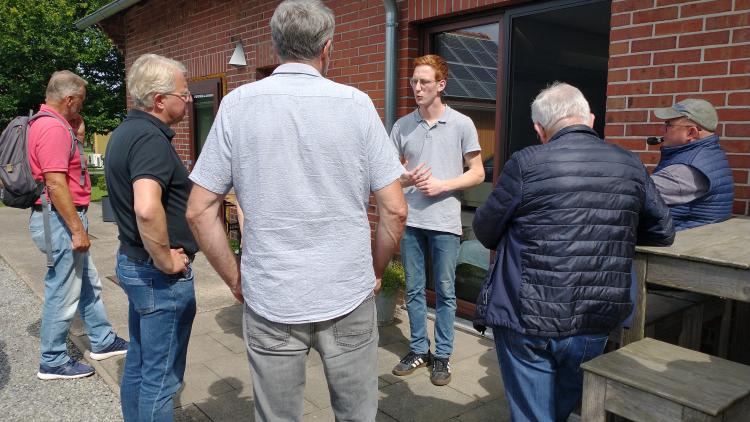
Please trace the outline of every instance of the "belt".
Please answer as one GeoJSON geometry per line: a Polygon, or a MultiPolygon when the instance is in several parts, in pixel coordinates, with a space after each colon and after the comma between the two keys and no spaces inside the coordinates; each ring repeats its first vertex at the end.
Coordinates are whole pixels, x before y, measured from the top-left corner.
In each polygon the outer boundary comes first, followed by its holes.
{"type": "MultiPolygon", "coordinates": [[[[87,211],[88,207],[88,205],[75,205],[75,209],[79,212],[83,212],[87,211]]],[[[43,210],[43,205],[36,204],[32,207],[34,211],[42,212],[43,210]]],[[[50,205],[51,210],[53,211],[57,211],[54,205],[50,205]]]]}
{"type": "MultiPolygon", "coordinates": [[[[142,247],[129,245],[124,243],[120,243],[119,251],[123,254],[132,259],[140,261],[147,261],[151,259],[150,255],[146,249],[142,247]]],[[[188,257],[191,263],[193,262],[195,255],[193,254],[187,254],[188,257]]]]}

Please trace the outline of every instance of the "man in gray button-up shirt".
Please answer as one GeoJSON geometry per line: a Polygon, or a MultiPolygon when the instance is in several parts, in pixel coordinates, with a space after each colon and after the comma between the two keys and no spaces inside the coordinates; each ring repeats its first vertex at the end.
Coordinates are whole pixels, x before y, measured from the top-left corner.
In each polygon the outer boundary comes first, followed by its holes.
{"type": "Polygon", "coordinates": [[[456,310],[455,271],[462,231],[460,218],[461,206],[459,191],[480,184],[485,178],[476,128],[470,118],[447,106],[441,97],[447,83],[448,69],[444,59],[434,54],[416,58],[414,72],[410,81],[418,108],[397,121],[391,132],[391,138],[404,161],[407,170],[400,179],[409,207],[407,227],[402,240],[400,251],[406,274],[407,294],[407,310],[409,315],[411,336],[410,351],[392,371],[396,375],[408,375],[418,367],[432,364],[431,380],[434,385],[445,385],[450,382],[451,372],[449,361],[453,345],[453,325],[456,310]],[[435,359],[430,352],[430,344],[426,329],[426,308],[425,289],[426,281],[425,254],[430,254],[436,295],[435,359]]]}
{"type": "Polygon", "coordinates": [[[402,233],[407,209],[398,179],[404,170],[369,96],[355,89],[324,78],[330,59],[334,22],[333,13],[318,0],[281,2],[270,21],[273,41],[282,63],[268,78],[239,87],[225,97],[191,177],[196,184],[190,197],[188,217],[199,244],[214,268],[231,287],[240,284],[244,302],[244,326],[253,384],[256,421],[296,421],[302,418],[306,358],[313,344],[320,354],[325,368],[336,420],[374,421],[377,413],[377,331],[373,294],[402,233]],[[218,214],[222,198],[233,186],[244,215],[241,271],[228,246],[218,214]],[[372,248],[367,210],[371,191],[376,199],[380,218],[372,248]]]}

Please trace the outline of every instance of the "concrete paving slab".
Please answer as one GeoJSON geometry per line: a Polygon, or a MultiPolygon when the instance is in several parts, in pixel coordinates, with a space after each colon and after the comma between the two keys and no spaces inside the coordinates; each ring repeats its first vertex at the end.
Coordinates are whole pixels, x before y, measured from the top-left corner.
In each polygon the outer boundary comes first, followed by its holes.
{"type": "Polygon", "coordinates": [[[476,355],[466,359],[452,362],[451,367],[452,372],[449,387],[453,388],[474,399],[483,402],[487,402],[499,399],[504,391],[500,374],[497,368],[497,361],[494,350],[490,350],[481,355],[476,355]]]}
{"type": "Polygon", "coordinates": [[[254,405],[251,393],[244,390],[232,390],[196,403],[195,404],[211,421],[217,422],[254,421],[254,405]]]}
{"type": "Polygon", "coordinates": [[[191,335],[190,341],[188,347],[187,360],[188,364],[193,363],[204,362],[227,357],[236,353],[234,352],[217,341],[208,334],[202,334],[200,335],[191,335]]]}
{"type": "Polygon", "coordinates": [[[210,418],[196,406],[192,404],[190,404],[183,407],[175,408],[174,411],[174,422],[211,422],[210,418]]]}
{"type": "Polygon", "coordinates": [[[393,418],[403,422],[431,422],[444,421],[467,412],[478,406],[480,402],[448,386],[439,387],[432,385],[425,371],[424,376],[414,377],[381,389],[379,395],[379,409],[393,418]]]}
{"type": "Polygon", "coordinates": [[[220,378],[212,371],[207,367],[201,363],[188,364],[185,373],[183,389],[175,396],[175,406],[180,407],[192,403],[204,402],[211,398],[216,397],[227,392],[235,390],[232,385],[220,378]]]}
{"type": "Polygon", "coordinates": [[[236,327],[227,331],[215,332],[208,332],[209,336],[234,353],[246,353],[246,346],[243,337],[242,331],[240,327],[236,327]]]}
{"type": "Polygon", "coordinates": [[[504,398],[502,399],[496,400],[483,404],[476,408],[470,410],[452,420],[458,422],[475,422],[498,421],[510,421],[510,412],[507,403],[504,398]]]}
{"type": "Polygon", "coordinates": [[[230,384],[234,388],[238,390],[248,391],[252,391],[252,380],[246,353],[241,353],[219,359],[204,362],[203,364],[207,367],[219,377],[230,384]]]}
{"type": "Polygon", "coordinates": [[[320,409],[324,409],[330,407],[330,397],[327,383],[322,365],[315,366],[308,366],[306,369],[306,383],[305,387],[304,398],[320,409]]]}

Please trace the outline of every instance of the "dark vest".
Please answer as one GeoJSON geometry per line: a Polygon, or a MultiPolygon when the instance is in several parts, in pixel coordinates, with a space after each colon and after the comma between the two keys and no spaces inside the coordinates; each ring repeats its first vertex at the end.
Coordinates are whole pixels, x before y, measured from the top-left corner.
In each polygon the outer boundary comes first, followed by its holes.
{"type": "Polygon", "coordinates": [[[717,134],[704,139],[679,146],[661,148],[661,159],[655,171],[658,171],[670,165],[681,164],[692,166],[705,175],[709,181],[709,190],[704,196],[685,204],[670,205],[670,209],[676,229],[681,230],[725,220],[731,216],[734,197],[733,178],[725,153],[719,146],[717,134]]]}

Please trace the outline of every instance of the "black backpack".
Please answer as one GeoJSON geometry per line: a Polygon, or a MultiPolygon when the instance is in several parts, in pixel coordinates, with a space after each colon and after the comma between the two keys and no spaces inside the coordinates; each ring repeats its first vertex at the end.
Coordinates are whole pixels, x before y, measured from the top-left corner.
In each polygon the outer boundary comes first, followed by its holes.
{"type": "MultiPolygon", "coordinates": [[[[32,207],[44,190],[44,183],[33,179],[29,162],[28,149],[28,130],[30,123],[40,117],[48,116],[61,120],[56,116],[47,112],[41,112],[31,117],[21,116],[14,118],[3,131],[0,137],[0,199],[6,206],[25,209],[32,207]]],[[[77,145],[75,135],[71,132],[72,143],[71,150],[71,159],[77,145]]]]}

